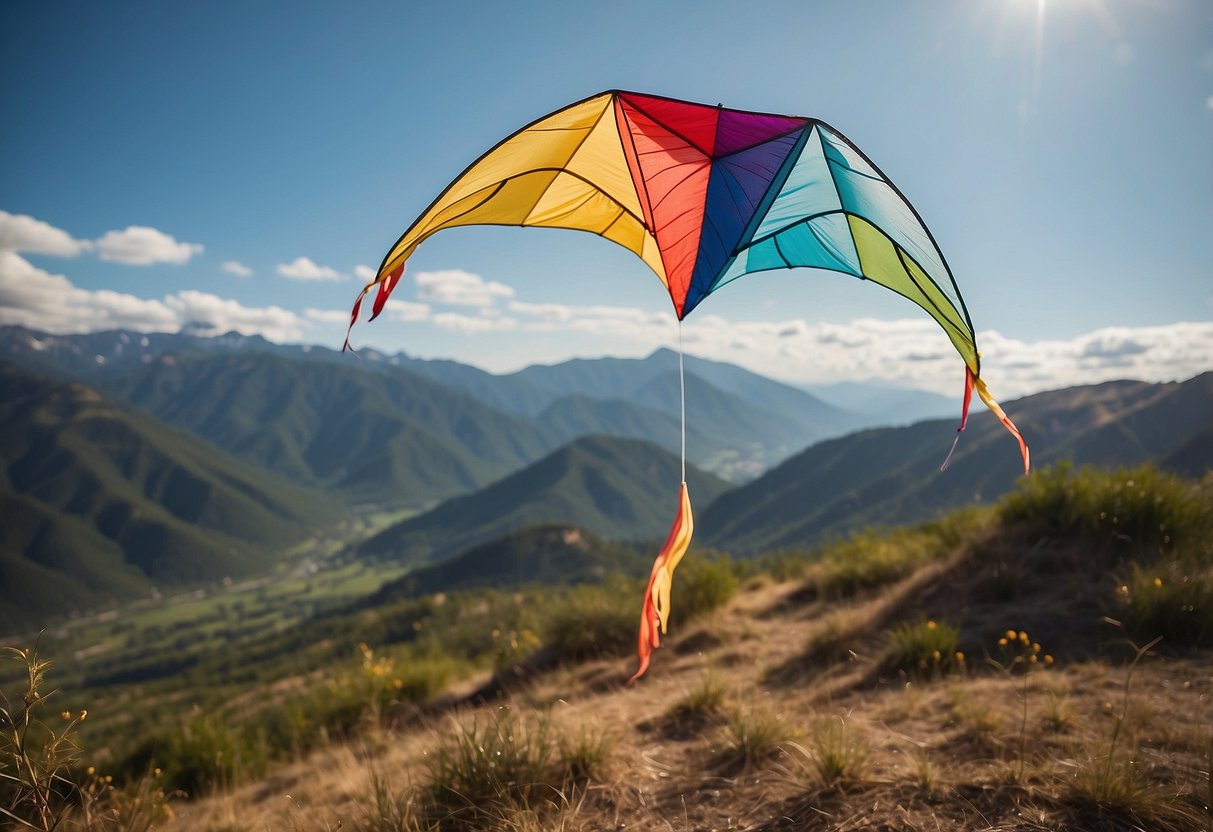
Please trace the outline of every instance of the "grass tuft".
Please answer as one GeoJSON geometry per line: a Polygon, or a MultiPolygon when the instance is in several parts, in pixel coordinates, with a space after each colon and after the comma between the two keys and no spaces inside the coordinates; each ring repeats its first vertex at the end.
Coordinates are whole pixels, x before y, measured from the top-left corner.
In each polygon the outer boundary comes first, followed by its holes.
{"type": "Polygon", "coordinates": [[[863,782],[867,772],[869,754],[867,742],[840,717],[829,717],[816,722],[810,734],[808,750],[794,741],[787,743],[788,748],[798,753],[802,763],[806,765],[822,787],[834,790],[843,790],[863,782]]]}
{"type": "Polygon", "coordinates": [[[964,663],[964,656],[958,649],[960,638],[959,630],[949,623],[932,620],[924,620],[916,623],[901,625],[890,631],[888,641],[881,658],[881,665],[887,669],[900,671],[929,678],[961,669],[964,663]]]}
{"type": "Polygon", "coordinates": [[[488,806],[507,806],[526,809],[535,807],[559,792],[559,783],[554,783],[552,744],[547,717],[540,717],[534,725],[525,724],[509,707],[501,707],[487,720],[474,719],[456,723],[454,733],[444,739],[427,759],[431,785],[429,799],[433,805],[456,817],[474,817],[488,806]]]}
{"type": "Polygon", "coordinates": [[[746,770],[773,760],[780,751],[780,743],[789,738],[787,727],[779,716],[765,708],[739,708],[731,714],[725,727],[726,750],[723,762],[728,769],[746,770]]]}
{"type": "Polygon", "coordinates": [[[676,721],[699,723],[720,715],[723,711],[728,688],[725,679],[715,667],[709,666],[704,672],[698,685],[692,689],[670,709],[668,716],[676,721]]]}

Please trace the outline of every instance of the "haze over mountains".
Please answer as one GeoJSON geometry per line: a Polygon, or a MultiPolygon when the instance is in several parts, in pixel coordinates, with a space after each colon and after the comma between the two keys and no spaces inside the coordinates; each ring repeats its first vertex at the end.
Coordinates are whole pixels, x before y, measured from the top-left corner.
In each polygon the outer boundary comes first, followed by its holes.
{"type": "MultiPolygon", "coordinates": [[[[458,557],[474,547],[481,565],[504,537],[545,522],[580,528],[595,540],[630,541],[663,538],[673,514],[679,478],[678,355],[663,349],[644,359],[578,360],[497,376],[450,361],[427,361],[366,351],[356,357],[317,347],[285,346],[235,334],[215,338],[122,332],[59,336],[6,326],[0,329],[1,384],[0,493],[6,520],[0,541],[0,628],[34,623],[167,587],[265,571],[291,545],[331,526],[355,506],[414,509],[418,514],[367,539],[351,541],[350,555],[418,564],[458,557]]],[[[873,524],[897,525],[929,518],[955,506],[989,501],[1014,487],[1021,470],[1014,442],[978,405],[947,473],[937,471],[953,435],[959,405],[928,393],[846,384],[821,391],[856,412],[734,366],[686,357],[688,481],[697,519],[696,542],[741,555],[809,544],[873,524]],[[949,417],[900,427],[870,427],[877,419],[896,426],[944,405],[949,417]]],[[[1079,464],[1128,465],[1148,460],[1189,476],[1201,476],[1213,462],[1213,373],[1181,383],[1119,382],[1040,394],[1006,405],[1032,446],[1035,466],[1067,458],[1079,464]]]]}

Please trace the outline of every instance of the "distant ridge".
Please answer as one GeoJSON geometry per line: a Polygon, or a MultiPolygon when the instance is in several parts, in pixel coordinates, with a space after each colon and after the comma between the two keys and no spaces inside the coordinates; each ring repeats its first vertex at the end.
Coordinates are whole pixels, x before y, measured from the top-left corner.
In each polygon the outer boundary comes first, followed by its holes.
{"type": "MultiPolygon", "coordinates": [[[[578,439],[528,467],[472,494],[448,500],[430,511],[392,527],[358,545],[357,553],[412,563],[436,562],[476,545],[533,525],[552,523],[574,525],[596,535],[615,540],[638,540],[665,537],[675,513],[681,472],[679,458],[649,443],[616,437],[594,436],[578,439]]],[[[688,465],[687,479],[692,501],[705,506],[731,486],[722,480],[688,465]]]]}
{"type": "Polygon", "coordinates": [[[148,592],[153,586],[172,585],[251,574],[266,569],[278,552],[335,519],[335,508],[320,496],[237,462],[192,436],[172,429],[81,384],[56,382],[41,375],[0,363],[0,540],[0,626],[28,625],[41,616],[83,609],[148,592]]]}
{"type": "MultiPolygon", "coordinates": [[[[871,525],[897,526],[928,519],[961,505],[991,502],[1014,487],[1023,471],[1014,444],[989,413],[975,412],[946,473],[938,471],[956,424],[952,421],[929,421],[902,428],[871,429],[815,445],[755,480],[724,495],[700,514],[697,534],[703,543],[741,554],[808,545],[871,525]]],[[[1203,475],[1213,464],[1213,373],[1206,373],[1181,383],[1111,382],[1038,394],[1006,404],[1031,447],[1034,466],[1041,467],[1064,460],[1108,468],[1152,462],[1193,477],[1203,475]]]]}
{"type": "Polygon", "coordinates": [[[106,389],[166,422],[199,435],[241,459],[297,481],[329,489],[351,501],[420,506],[479,487],[538,458],[555,446],[537,425],[493,409],[461,393],[399,368],[386,372],[365,371],[356,363],[343,366],[327,362],[304,362],[262,352],[163,357],[104,379],[106,389]]]}
{"type": "Polygon", "coordinates": [[[598,581],[610,574],[619,572],[638,574],[651,566],[654,552],[608,541],[570,525],[552,524],[527,528],[478,545],[452,558],[432,566],[419,569],[385,585],[362,602],[362,606],[378,606],[401,598],[414,597],[435,593],[481,588],[501,589],[532,585],[566,585],[598,581]]]}

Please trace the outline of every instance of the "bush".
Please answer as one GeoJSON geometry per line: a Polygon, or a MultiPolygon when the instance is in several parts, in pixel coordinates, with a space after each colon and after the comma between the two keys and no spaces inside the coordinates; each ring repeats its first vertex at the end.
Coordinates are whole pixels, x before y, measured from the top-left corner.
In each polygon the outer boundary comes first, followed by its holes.
{"type": "Polygon", "coordinates": [[[543,629],[543,641],[561,661],[574,661],[598,657],[622,655],[635,648],[639,622],[643,588],[638,582],[617,580],[604,585],[585,585],[573,587],[562,593],[560,600],[553,602],[543,629]]]}
{"type": "Polygon", "coordinates": [[[242,777],[257,777],[264,773],[267,761],[267,751],[264,743],[238,728],[230,726],[219,716],[199,712],[192,715],[162,739],[153,753],[155,761],[163,771],[166,784],[183,791],[192,796],[197,796],[209,790],[229,786],[242,777]]]}
{"type": "Polygon", "coordinates": [[[957,628],[945,622],[925,620],[915,624],[907,624],[894,628],[889,635],[889,640],[881,659],[882,666],[888,669],[930,676],[960,668],[964,658],[958,651],[960,634],[957,628]]]}
{"type": "Polygon", "coordinates": [[[0,691],[0,817],[19,823],[22,827],[43,830],[57,829],[70,812],[76,788],[67,775],[79,759],[79,750],[75,743],[77,727],[87,716],[87,711],[61,713],[62,723],[54,726],[43,719],[43,713],[49,709],[47,701],[55,692],[45,690],[45,675],[52,663],[39,658],[37,650],[2,647],[0,651],[0,659],[11,661],[24,677],[11,698],[6,691],[0,691]]]}
{"type": "Polygon", "coordinates": [[[1124,617],[1129,632],[1143,641],[1162,635],[1164,646],[1204,647],[1213,646],[1213,573],[1198,571],[1195,565],[1181,561],[1173,561],[1148,567],[1134,565],[1129,579],[1120,589],[1127,608],[1124,617]]]}
{"type": "Polygon", "coordinates": [[[516,718],[511,708],[503,707],[482,724],[479,719],[458,723],[453,735],[445,739],[427,759],[431,784],[430,798],[434,806],[444,809],[455,819],[460,810],[473,817],[490,807],[505,805],[528,807],[559,791],[553,763],[552,746],[547,718],[541,718],[531,726],[516,718]]]}
{"type": "Polygon", "coordinates": [[[725,555],[708,559],[693,556],[683,560],[675,574],[671,602],[673,610],[672,615],[677,615],[682,621],[688,621],[721,607],[734,597],[738,589],[738,577],[729,559],[725,555]]]}
{"type": "Polygon", "coordinates": [[[1018,490],[1005,498],[999,507],[1005,523],[1026,526],[1052,536],[1069,537],[1110,546],[1129,546],[1152,557],[1160,553],[1182,551],[1207,565],[1213,557],[1213,501],[1205,488],[1147,466],[1108,472],[1088,467],[1076,472],[1066,463],[1036,472],[1020,482],[1018,490]]]}

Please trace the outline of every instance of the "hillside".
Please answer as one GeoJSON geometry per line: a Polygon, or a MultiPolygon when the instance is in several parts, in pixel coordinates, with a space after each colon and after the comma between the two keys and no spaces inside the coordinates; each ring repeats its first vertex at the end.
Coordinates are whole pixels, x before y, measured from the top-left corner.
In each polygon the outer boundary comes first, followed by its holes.
{"type": "MultiPolygon", "coordinates": [[[[730,399],[727,408],[748,407],[762,413],[771,414],[796,426],[799,438],[798,447],[804,447],[816,440],[848,431],[858,424],[869,424],[864,417],[829,405],[807,392],[732,365],[687,355],[684,359],[685,374],[698,378],[705,394],[698,406],[706,409],[698,415],[708,426],[713,423],[716,400],[730,399]]],[[[661,404],[668,413],[676,414],[678,385],[669,380],[678,373],[679,353],[668,349],[659,349],[643,359],[604,358],[596,359],[576,359],[553,365],[533,365],[503,378],[523,380],[539,387],[601,398],[628,400],[650,405],[661,404]]],[[[690,408],[687,415],[696,415],[690,408]]],[[[688,388],[688,408],[691,393],[688,388]]]]}
{"type": "Polygon", "coordinates": [[[189,430],[243,460],[299,482],[324,487],[351,501],[417,506],[479,487],[538,458],[555,446],[538,426],[488,407],[471,398],[401,369],[363,370],[352,355],[345,363],[307,362],[258,352],[181,357],[165,355],[141,367],[105,378],[105,389],[173,426],[189,430]]]}
{"type": "Polygon", "coordinates": [[[377,607],[404,598],[471,589],[503,589],[537,585],[568,585],[596,582],[614,573],[639,574],[651,567],[653,551],[610,542],[570,525],[544,525],[521,530],[473,547],[458,555],[435,565],[414,570],[404,577],[388,583],[360,603],[361,607],[377,607]]]}
{"type": "MultiPolygon", "coordinates": [[[[947,472],[939,472],[955,422],[932,421],[901,428],[874,429],[817,444],[754,481],[727,494],[700,513],[697,534],[702,542],[737,554],[808,545],[870,525],[895,525],[928,519],[954,507],[993,500],[1013,489],[1022,472],[1014,443],[993,417],[977,404],[947,472]]],[[[1043,467],[1066,459],[1077,465],[1117,466],[1164,460],[1193,477],[1213,466],[1213,456],[1200,457],[1213,419],[1213,372],[1179,383],[1115,382],[1038,394],[1005,406],[1031,446],[1034,466],[1043,467]]]]}
{"type": "MultiPolygon", "coordinates": [[[[648,674],[629,687],[640,581],[615,580],[571,588],[448,589],[428,597],[393,597],[320,616],[244,648],[219,650],[210,662],[138,687],[144,706],[136,723],[101,706],[135,688],[65,691],[50,709],[97,707],[79,738],[90,761],[97,749],[113,753],[99,773],[173,808],[171,830],[223,829],[238,812],[241,827],[378,829],[669,829],[672,817],[688,829],[815,829],[830,832],[957,830],[1197,832],[1207,827],[1210,741],[1205,715],[1213,662],[1213,504],[1208,489],[1144,467],[1116,472],[1043,470],[996,506],[838,544],[800,560],[714,564],[692,552],[678,572],[670,631],[648,674]]],[[[113,658],[91,652],[78,661],[106,667],[113,658]]]]}
{"type": "MultiPolygon", "coordinates": [[[[681,476],[679,458],[647,442],[597,435],[576,440],[530,466],[472,494],[448,500],[432,510],[388,529],[356,546],[356,553],[406,562],[435,561],[510,532],[538,524],[559,523],[574,525],[599,536],[619,540],[637,540],[665,537],[677,507],[677,491],[681,476]]],[[[730,487],[726,482],[688,465],[687,482],[693,503],[707,504],[730,487]]]]}
{"type": "Polygon", "coordinates": [[[325,499],[234,461],[196,438],[169,428],[84,386],[59,383],[27,371],[0,364],[0,501],[5,519],[0,530],[0,626],[31,625],[36,616],[55,615],[145,593],[157,585],[172,585],[244,575],[267,568],[276,553],[334,519],[335,511],[325,499]]]}

